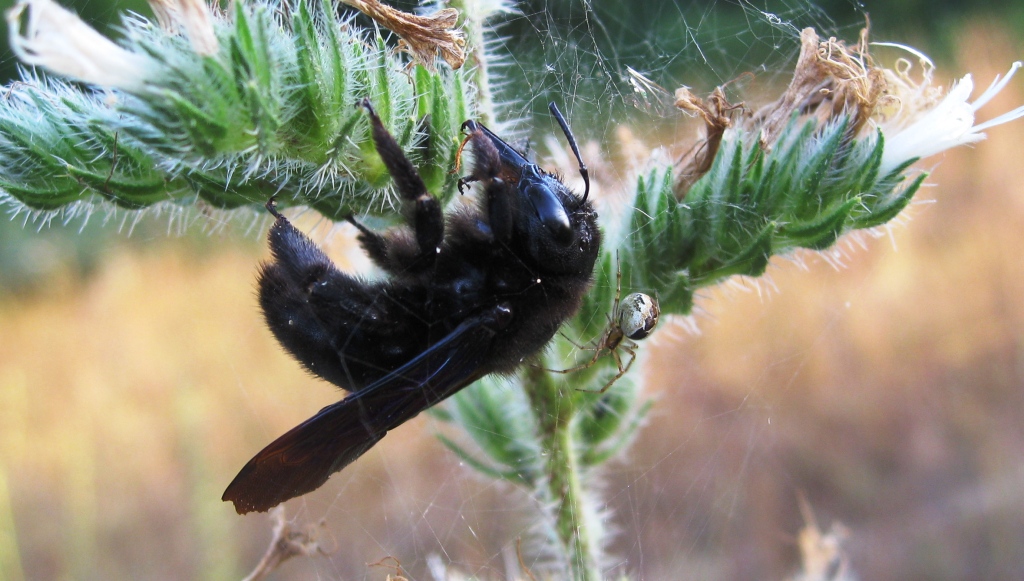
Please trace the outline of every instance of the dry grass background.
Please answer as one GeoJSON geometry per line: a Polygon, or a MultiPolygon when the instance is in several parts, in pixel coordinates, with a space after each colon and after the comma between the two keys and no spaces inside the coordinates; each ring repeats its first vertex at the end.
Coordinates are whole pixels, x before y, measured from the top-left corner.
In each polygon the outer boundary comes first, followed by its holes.
{"type": "MultiPolygon", "coordinates": [[[[888,237],[845,239],[844,269],[811,254],[777,261],[757,293],[724,286],[699,300],[701,336],[663,329],[646,362],[651,392],[659,400],[637,446],[604,478],[617,535],[613,548],[627,571],[646,579],[781,579],[796,569],[800,495],[806,496],[823,527],[841,521],[849,531],[845,547],[852,567],[864,579],[1024,579],[1024,168],[1024,122],[991,130],[988,142],[929,161],[936,169],[918,203],[888,237]]],[[[271,522],[263,516],[238,517],[219,496],[236,471],[259,447],[339,396],[333,388],[308,377],[280,350],[262,325],[252,290],[258,245],[226,244],[198,257],[171,240],[142,252],[113,249],[100,271],[84,282],[56,279],[44,294],[0,302],[0,579],[238,579],[258,561],[269,539],[271,522]]],[[[530,513],[529,501],[514,491],[482,481],[463,468],[430,436],[430,421],[419,417],[318,491],[288,506],[301,522],[326,518],[333,556],[287,563],[279,573],[281,579],[383,579],[389,570],[366,566],[390,555],[423,580],[427,555],[437,554],[467,573],[499,578],[530,513]]],[[[966,28],[959,70],[972,71],[979,86],[1004,71],[1015,50],[984,25],[966,28]]],[[[1024,102],[1019,79],[987,109],[1000,112],[1024,102]]]]}

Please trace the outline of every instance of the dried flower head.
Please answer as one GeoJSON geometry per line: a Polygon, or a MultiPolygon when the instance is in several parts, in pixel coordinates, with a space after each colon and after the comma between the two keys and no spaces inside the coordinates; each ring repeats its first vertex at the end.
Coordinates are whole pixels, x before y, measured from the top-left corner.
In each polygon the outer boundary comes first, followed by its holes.
{"type": "Polygon", "coordinates": [[[797,541],[801,559],[801,572],[793,577],[793,581],[852,581],[856,577],[851,569],[848,556],[843,546],[849,535],[848,529],[840,523],[834,523],[827,532],[823,532],[818,525],[812,508],[806,498],[802,494],[799,498],[799,508],[805,523],[798,536],[797,541]]]}
{"type": "MultiPolygon", "coordinates": [[[[1024,105],[979,125],[974,125],[975,113],[1005,87],[1022,63],[1016,61],[1004,77],[997,77],[984,93],[972,102],[968,101],[974,87],[970,73],[956,82],[947,93],[933,83],[934,64],[918,50],[906,46],[880,43],[874,45],[899,47],[917,57],[923,71],[920,80],[913,79],[911,61],[900,59],[892,70],[878,65],[868,52],[867,29],[862,30],[859,42],[851,47],[833,38],[822,40],[809,28],[801,32],[801,51],[789,86],[777,100],[759,109],[736,128],[759,135],[760,147],[769,151],[795,114],[817,119],[819,127],[841,116],[846,118],[845,138],[867,137],[867,133],[880,130],[885,140],[880,169],[884,174],[912,159],[928,157],[958,145],[973,143],[985,138],[984,130],[1024,116],[1024,105]]],[[[676,107],[695,112],[704,119],[707,131],[706,140],[680,164],[675,191],[680,200],[695,182],[709,171],[714,150],[736,123],[730,123],[726,101],[719,90],[706,101],[696,98],[685,88],[677,93],[676,107]]]]}
{"type": "Polygon", "coordinates": [[[257,581],[264,578],[279,567],[284,562],[295,557],[312,557],[318,555],[330,555],[320,544],[320,534],[326,530],[326,522],[322,520],[315,525],[309,525],[303,530],[296,529],[286,518],[284,507],[279,506],[271,510],[269,515],[273,522],[273,537],[265,554],[257,566],[244,581],[257,581]]]}
{"type": "Polygon", "coordinates": [[[886,91],[886,77],[882,71],[875,67],[867,50],[867,29],[862,30],[859,43],[851,47],[833,37],[822,41],[811,27],[801,31],[801,50],[790,85],[779,99],[757,111],[747,125],[760,129],[762,147],[770,148],[794,113],[813,115],[823,122],[842,114],[850,117],[849,132],[855,135],[870,118],[886,91]]]}
{"type": "Polygon", "coordinates": [[[685,112],[697,115],[703,120],[705,127],[704,138],[694,145],[684,157],[678,171],[674,188],[681,199],[697,179],[709,171],[717,154],[726,130],[732,126],[732,115],[745,109],[744,104],[733,104],[729,102],[722,87],[717,87],[706,100],[696,96],[686,87],[682,87],[675,92],[675,107],[685,112]]]}
{"type": "Polygon", "coordinates": [[[422,16],[406,13],[383,4],[375,0],[341,0],[345,3],[359,10],[383,26],[399,35],[403,43],[403,47],[425,66],[432,69],[436,58],[439,54],[452,69],[459,69],[465,62],[465,37],[461,31],[455,30],[459,14],[457,10],[450,8],[442,9],[430,15],[422,16]]]}
{"type": "Polygon", "coordinates": [[[180,29],[184,30],[194,51],[198,54],[205,56],[212,56],[218,52],[219,46],[213,25],[213,14],[209,5],[203,0],[148,0],[162,28],[171,33],[176,33],[180,29]]]}

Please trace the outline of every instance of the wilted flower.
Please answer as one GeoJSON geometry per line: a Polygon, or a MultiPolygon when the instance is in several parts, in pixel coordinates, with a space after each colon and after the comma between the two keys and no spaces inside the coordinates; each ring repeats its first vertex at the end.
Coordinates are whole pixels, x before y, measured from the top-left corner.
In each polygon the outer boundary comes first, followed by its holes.
{"type": "Polygon", "coordinates": [[[454,69],[459,69],[465,62],[465,38],[462,32],[455,29],[459,14],[454,8],[445,8],[426,16],[422,16],[406,13],[381,3],[376,0],[342,0],[342,2],[359,10],[396,34],[402,39],[404,46],[413,56],[427,67],[431,69],[438,54],[454,69]]]}
{"type": "Polygon", "coordinates": [[[974,143],[985,139],[985,130],[1024,116],[1024,105],[984,123],[975,125],[975,113],[1005,88],[1022,63],[1016,61],[1004,77],[998,77],[974,102],[968,102],[974,87],[972,75],[966,75],[953,85],[944,97],[942,88],[933,84],[934,64],[918,50],[906,46],[888,43],[870,43],[874,46],[897,47],[916,56],[924,70],[920,80],[914,80],[909,73],[912,67],[907,59],[899,59],[893,69],[882,67],[868,51],[867,30],[862,31],[860,41],[852,47],[833,38],[823,40],[810,28],[801,32],[801,51],[789,86],[777,100],[760,108],[742,122],[730,125],[728,115],[713,123],[714,97],[703,101],[682,90],[676,105],[684,110],[701,112],[707,124],[707,138],[681,162],[675,195],[682,199],[692,185],[711,168],[711,162],[700,157],[716,150],[718,143],[736,126],[749,133],[759,133],[761,149],[770,150],[795,115],[816,118],[821,127],[833,119],[845,116],[848,137],[868,139],[879,128],[885,139],[880,168],[883,175],[911,159],[928,157],[959,145],[974,143]]]}
{"type": "Polygon", "coordinates": [[[162,27],[172,33],[176,32],[179,27],[184,30],[194,51],[199,55],[210,56],[217,53],[219,46],[213,26],[213,16],[210,6],[203,0],[149,0],[150,5],[162,27]]]}

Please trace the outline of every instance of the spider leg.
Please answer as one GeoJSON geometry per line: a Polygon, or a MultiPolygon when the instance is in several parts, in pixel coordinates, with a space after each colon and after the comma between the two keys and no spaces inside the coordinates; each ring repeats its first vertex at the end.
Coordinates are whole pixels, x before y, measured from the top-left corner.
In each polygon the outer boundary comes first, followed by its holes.
{"type": "MultiPolygon", "coordinates": [[[[580,346],[570,339],[566,338],[579,349],[591,349],[595,352],[593,356],[589,361],[571,368],[559,370],[555,369],[545,369],[545,371],[563,374],[567,374],[572,373],[586,369],[594,365],[599,360],[601,356],[606,350],[605,345],[607,341],[607,334],[596,346],[580,346]]],[[[614,353],[614,349],[610,352],[614,353]]]]}
{"type": "Polygon", "coordinates": [[[618,250],[616,250],[615,258],[616,264],[616,292],[611,313],[613,314],[609,317],[610,323],[613,316],[616,320],[619,316],[618,312],[621,298],[621,282],[622,276],[618,250]]]}
{"type": "Polygon", "coordinates": [[[594,346],[585,346],[578,343],[572,339],[562,331],[559,331],[559,335],[578,349],[585,350],[594,349],[594,346]]]}
{"type": "MultiPolygon", "coordinates": [[[[545,371],[562,374],[568,374],[584,370],[594,365],[599,359],[604,349],[595,348],[595,355],[587,362],[571,368],[559,370],[555,369],[549,369],[545,368],[545,371]]],[[[580,390],[583,391],[590,391],[588,390],[580,390]]]]}
{"type": "MultiPolygon", "coordinates": [[[[587,346],[579,344],[562,331],[557,332],[563,339],[567,341],[579,350],[598,350],[598,348],[593,346],[587,346]]],[[[547,368],[533,363],[531,366],[536,369],[540,369],[544,371],[556,373],[570,373],[576,369],[570,369],[560,370],[547,368]]]]}
{"type": "Polygon", "coordinates": [[[603,394],[609,389],[622,377],[627,373],[633,364],[636,358],[635,343],[631,342],[621,344],[621,349],[626,352],[629,357],[628,361],[624,366],[621,357],[617,349],[611,350],[612,355],[615,359],[618,371],[616,375],[609,380],[600,390],[588,390],[584,389],[578,390],[583,392],[603,394]]]}
{"type": "Polygon", "coordinates": [[[593,366],[604,352],[614,352],[621,340],[620,335],[615,332],[616,327],[614,322],[610,316],[606,315],[608,321],[608,325],[604,334],[597,342],[589,346],[585,346],[581,345],[567,336],[564,332],[560,332],[560,335],[580,350],[594,350],[594,357],[588,362],[565,370],[545,369],[545,371],[560,373],[570,373],[583,370],[593,366]]]}
{"type": "Polygon", "coordinates": [[[387,130],[367,98],[359,104],[366,109],[371,119],[372,135],[376,149],[395,183],[397,190],[407,205],[411,204],[410,221],[414,231],[420,258],[432,259],[436,254],[442,241],[444,232],[444,219],[440,204],[427,190],[418,172],[405,155],[395,139],[387,130]]]}

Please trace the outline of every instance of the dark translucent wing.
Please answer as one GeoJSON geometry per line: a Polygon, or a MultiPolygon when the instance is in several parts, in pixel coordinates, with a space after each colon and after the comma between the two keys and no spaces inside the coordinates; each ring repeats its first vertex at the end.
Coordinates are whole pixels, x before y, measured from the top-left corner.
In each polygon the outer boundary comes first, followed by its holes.
{"type": "Polygon", "coordinates": [[[378,381],[334,404],[324,408],[314,416],[275,440],[246,464],[225,491],[222,500],[233,502],[238,514],[267,510],[287,500],[316,490],[333,474],[354,461],[380,440],[387,432],[441,401],[485,374],[480,367],[491,345],[498,320],[491,314],[468,319],[439,342],[406,364],[378,381]]]}

